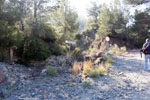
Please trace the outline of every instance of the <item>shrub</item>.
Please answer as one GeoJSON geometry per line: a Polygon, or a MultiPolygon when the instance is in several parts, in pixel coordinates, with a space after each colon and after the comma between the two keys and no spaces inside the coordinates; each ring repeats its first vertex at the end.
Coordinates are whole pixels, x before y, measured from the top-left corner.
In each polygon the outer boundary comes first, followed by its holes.
{"type": "Polygon", "coordinates": [[[109,56],[103,56],[103,61],[104,59],[105,63],[114,63],[114,59],[113,61],[109,56]]]}
{"type": "Polygon", "coordinates": [[[104,74],[102,73],[108,72],[108,67],[110,67],[105,65],[105,66],[100,65],[102,66],[97,67],[97,72],[98,70],[99,74],[104,74]]]}
{"type": "Polygon", "coordinates": [[[43,60],[47,58],[50,54],[48,47],[48,45],[44,42],[41,40],[37,38],[29,37],[24,43],[23,51],[22,58],[23,62],[27,63],[27,64],[32,60],[43,60]]]}
{"type": "Polygon", "coordinates": [[[103,66],[101,65],[94,68],[94,67],[91,66],[94,64],[90,61],[85,61],[83,65],[83,74],[84,74],[90,77],[96,77],[102,75],[107,72],[108,72],[108,67],[111,65],[109,63],[105,63],[105,65],[103,66]]]}
{"type": "Polygon", "coordinates": [[[55,31],[51,26],[51,25],[43,23],[39,23],[37,24],[33,24],[32,30],[32,34],[37,37],[45,41],[46,42],[54,42],[58,39],[57,38],[55,31]]]}
{"type": "Polygon", "coordinates": [[[49,44],[49,50],[52,54],[56,55],[60,55],[65,51],[65,47],[55,43],[51,44],[53,43],[49,44]]]}
{"type": "Polygon", "coordinates": [[[104,66],[99,66],[95,68],[90,70],[89,71],[89,76],[91,77],[95,77],[100,76],[107,72],[108,72],[108,67],[104,66]]]}
{"type": "Polygon", "coordinates": [[[96,77],[100,75],[99,71],[95,69],[91,69],[93,70],[89,70],[90,76],[91,77],[96,77]]]}
{"type": "Polygon", "coordinates": [[[57,70],[56,67],[48,66],[47,69],[47,75],[50,76],[55,76],[57,74],[57,70]]]}
{"type": "Polygon", "coordinates": [[[84,81],[82,85],[83,87],[87,87],[91,86],[91,81],[84,81]]]}
{"type": "Polygon", "coordinates": [[[126,47],[121,47],[119,48],[117,44],[115,44],[111,46],[109,52],[109,54],[114,55],[122,55],[127,54],[126,47]]]}

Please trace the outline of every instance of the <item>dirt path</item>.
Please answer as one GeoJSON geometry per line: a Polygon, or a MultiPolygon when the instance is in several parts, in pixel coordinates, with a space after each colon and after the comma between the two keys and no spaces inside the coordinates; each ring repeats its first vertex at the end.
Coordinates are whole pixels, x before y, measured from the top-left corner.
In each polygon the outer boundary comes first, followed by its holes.
{"type": "Polygon", "coordinates": [[[150,72],[148,72],[144,71],[144,59],[141,59],[139,53],[136,49],[135,51],[131,51],[128,55],[124,56],[114,57],[113,58],[116,62],[110,67],[109,72],[108,74],[103,76],[104,77],[99,77],[91,79],[85,79],[90,81],[91,82],[90,86],[86,87],[83,87],[84,80],[79,76],[77,80],[77,82],[71,82],[72,79],[70,74],[66,73],[67,74],[61,74],[56,77],[45,77],[41,76],[34,78],[26,80],[26,82],[22,85],[18,85],[18,87],[10,96],[3,100],[56,100],[149,100],[150,94],[150,72]]]}
{"type": "MultiPolygon", "coordinates": [[[[110,77],[116,81],[116,83],[114,82],[116,84],[115,87],[118,88],[117,84],[118,85],[120,85],[120,92],[125,91],[121,94],[124,95],[124,98],[121,99],[125,100],[149,100],[150,96],[150,72],[148,72],[144,71],[144,54],[142,58],[140,57],[139,50],[132,50],[134,51],[130,51],[128,55],[114,58],[115,62],[111,68],[109,75],[110,77]]],[[[117,100],[117,99],[118,98],[114,99],[117,100]]],[[[118,93],[119,95],[119,90],[118,93]]]]}

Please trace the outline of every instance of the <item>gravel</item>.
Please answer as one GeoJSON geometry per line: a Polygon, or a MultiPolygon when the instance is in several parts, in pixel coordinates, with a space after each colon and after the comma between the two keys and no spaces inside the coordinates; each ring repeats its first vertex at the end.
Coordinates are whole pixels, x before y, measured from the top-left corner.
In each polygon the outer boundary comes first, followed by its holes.
{"type": "Polygon", "coordinates": [[[11,65],[3,63],[0,63],[0,67],[4,66],[5,72],[13,72],[17,69],[16,73],[11,74],[13,78],[15,78],[14,83],[9,81],[11,80],[11,79],[5,83],[0,83],[0,98],[3,100],[149,100],[150,94],[150,80],[149,75],[150,77],[150,72],[148,72],[144,71],[144,60],[140,58],[138,57],[140,57],[137,51],[133,51],[135,52],[131,52],[125,56],[121,56],[113,57],[111,58],[116,61],[110,66],[109,71],[106,75],[95,78],[86,78],[81,75],[78,75],[75,81],[72,81],[72,75],[69,73],[58,73],[57,76],[51,77],[47,77],[49,76],[39,74],[39,75],[34,76],[33,73],[34,69],[29,69],[24,67],[20,67],[20,65],[11,65]],[[83,85],[85,81],[90,81],[90,86],[86,87],[83,86],[83,85]]]}

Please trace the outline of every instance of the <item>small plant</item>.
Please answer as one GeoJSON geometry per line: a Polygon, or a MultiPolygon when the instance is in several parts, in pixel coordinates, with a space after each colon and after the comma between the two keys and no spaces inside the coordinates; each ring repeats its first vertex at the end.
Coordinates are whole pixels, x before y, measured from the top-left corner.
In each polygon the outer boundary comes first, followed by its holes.
{"type": "Polygon", "coordinates": [[[108,72],[108,67],[104,66],[100,65],[102,66],[99,66],[94,69],[90,71],[90,77],[94,77],[101,76],[105,73],[108,72]]]}
{"type": "Polygon", "coordinates": [[[83,87],[87,87],[91,86],[91,81],[84,81],[82,85],[83,87]]]}
{"type": "Polygon", "coordinates": [[[103,58],[106,63],[114,63],[114,59],[113,61],[109,56],[104,56],[103,58]]]}
{"type": "Polygon", "coordinates": [[[103,65],[98,65],[100,66],[93,67],[93,62],[91,61],[85,61],[83,64],[83,74],[88,76],[91,77],[95,77],[100,76],[109,71],[108,70],[108,69],[111,63],[114,62],[112,59],[106,56],[104,57],[104,61],[105,61],[103,65]]]}
{"type": "Polygon", "coordinates": [[[100,65],[102,66],[97,67],[98,72],[101,74],[106,73],[104,72],[108,72],[108,66],[104,66],[100,65]]]}
{"type": "Polygon", "coordinates": [[[91,70],[90,70],[89,74],[90,72],[90,77],[94,77],[92,78],[99,76],[101,74],[95,69],[91,70]]]}
{"type": "Polygon", "coordinates": [[[120,55],[118,56],[123,55],[127,54],[127,51],[125,46],[119,48],[117,44],[113,44],[115,45],[111,45],[109,52],[109,54],[114,55],[120,55]]]}
{"type": "Polygon", "coordinates": [[[49,66],[47,68],[47,75],[50,76],[55,76],[57,73],[57,69],[55,67],[49,66]]]}

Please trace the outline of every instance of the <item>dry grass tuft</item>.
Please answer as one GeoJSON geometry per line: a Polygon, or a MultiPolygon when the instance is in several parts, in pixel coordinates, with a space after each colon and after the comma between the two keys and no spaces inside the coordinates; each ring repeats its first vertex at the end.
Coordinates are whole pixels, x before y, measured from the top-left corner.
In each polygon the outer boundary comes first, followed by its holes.
{"type": "Polygon", "coordinates": [[[93,66],[93,62],[91,61],[85,61],[83,65],[83,73],[84,75],[88,75],[90,77],[96,77],[102,75],[107,72],[108,72],[108,67],[111,65],[109,63],[105,63],[105,65],[101,65],[94,68],[93,66]]]}
{"type": "Polygon", "coordinates": [[[81,72],[81,64],[80,66],[79,62],[75,62],[72,69],[73,79],[74,81],[76,76],[76,75],[81,72]]]}
{"type": "Polygon", "coordinates": [[[119,48],[117,44],[115,44],[111,46],[109,52],[111,55],[120,55],[118,56],[123,55],[124,55],[128,53],[126,49],[126,47],[121,47],[119,48]]]}
{"type": "Polygon", "coordinates": [[[83,74],[87,74],[89,71],[90,70],[93,68],[93,62],[91,61],[84,61],[83,64],[83,74]]]}

